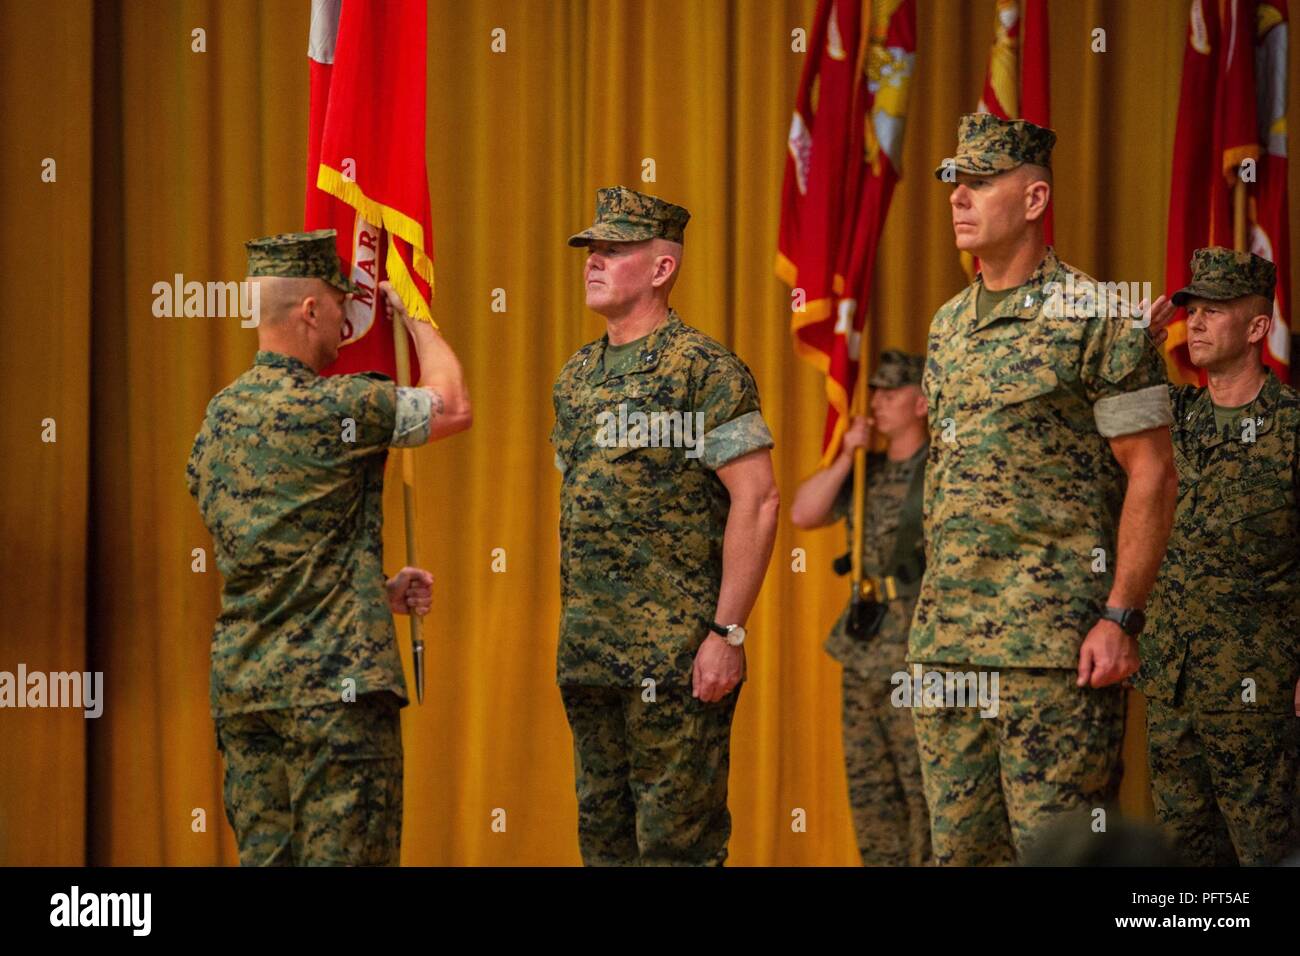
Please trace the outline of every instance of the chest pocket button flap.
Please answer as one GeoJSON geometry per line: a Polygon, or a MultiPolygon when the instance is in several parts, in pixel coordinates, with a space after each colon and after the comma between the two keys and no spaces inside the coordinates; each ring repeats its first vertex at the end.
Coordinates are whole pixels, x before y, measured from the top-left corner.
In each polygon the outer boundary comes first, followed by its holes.
{"type": "Polygon", "coordinates": [[[998,405],[1008,406],[1019,404],[1054,392],[1059,385],[1056,373],[1050,368],[1043,367],[1027,372],[1023,372],[990,378],[988,386],[991,400],[998,405]]]}
{"type": "MultiPolygon", "coordinates": [[[[1267,481],[1244,481],[1223,497],[1223,517],[1228,523],[1239,526],[1269,525],[1273,523],[1269,516],[1276,512],[1291,508],[1294,503],[1286,485],[1280,480],[1273,482],[1270,477],[1267,481]]],[[[1282,522],[1277,521],[1280,532],[1282,522]]],[[[1278,519],[1286,515],[1278,515],[1278,519]]]]}

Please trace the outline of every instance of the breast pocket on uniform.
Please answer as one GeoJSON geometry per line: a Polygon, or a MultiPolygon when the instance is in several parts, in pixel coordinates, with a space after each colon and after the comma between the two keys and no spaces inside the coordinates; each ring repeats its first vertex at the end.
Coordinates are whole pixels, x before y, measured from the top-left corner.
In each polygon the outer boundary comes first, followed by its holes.
{"type": "Polygon", "coordinates": [[[1014,406],[1052,393],[1057,390],[1059,382],[1056,373],[1050,368],[1043,367],[1027,372],[994,377],[989,381],[990,397],[994,404],[1004,406],[1014,406]]]}
{"type": "Polygon", "coordinates": [[[635,402],[625,402],[601,418],[601,426],[597,434],[597,444],[604,448],[606,461],[628,463],[660,468],[698,457],[702,449],[703,416],[677,410],[666,403],[660,403],[658,396],[648,395],[635,402]]]}
{"type": "Polygon", "coordinates": [[[1250,482],[1231,488],[1219,498],[1216,519],[1207,522],[1207,531],[1213,536],[1217,526],[1221,541],[1225,539],[1233,554],[1232,568],[1237,577],[1248,580],[1256,580],[1276,574],[1279,550],[1300,534],[1300,519],[1289,483],[1283,484],[1284,478],[1279,477],[1264,484],[1250,482]]]}
{"type": "Polygon", "coordinates": [[[1234,489],[1223,501],[1222,518],[1238,532],[1249,535],[1282,536],[1294,522],[1295,502],[1288,485],[1280,479],[1266,483],[1251,482],[1234,489]]]}
{"type": "Polygon", "coordinates": [[[632,444],[638,440],[634,437],[627,443],[608,446],[603,451],[606,462],[623,478],[631,483],[646,484],[665,477],[681,467],[688,461],[685,448],[664,444],[632,444]]]}

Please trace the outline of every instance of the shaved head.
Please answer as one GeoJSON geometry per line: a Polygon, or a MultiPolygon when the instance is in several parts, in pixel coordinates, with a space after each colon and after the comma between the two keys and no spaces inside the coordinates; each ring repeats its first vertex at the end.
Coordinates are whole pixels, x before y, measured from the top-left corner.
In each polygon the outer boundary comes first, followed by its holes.
{"type": "Polygon", "coordinates": [[[317,371],[332,363],[337,356],[344,332],[346,293],[318,277],[301,277],[258,276],[247,279],[251,283],[256,283],[259,348],[296,357],[317,371]]]}
{"type": "Polygon", "coordinates": [[[655,258],[663,256],[671,257],[674,261],[672,271],[663,286],[665,297],[675,284],[681,269],[684,248],[682,243],[660,238],[654,238],[649,241],[652,254],[655,258]]]}
{"type": "Polygon", "coordinates": [[[1252,294],[1243,297],[1242,306],[1244,317],[1249,318],[1259,315],[1268,316],[1271,320],[1273,313],[1273,303],[1271,299],[1257,294],[1252,294]]]}
{"type": "Polygon", "coordinates": [[[1027,196],[1036,183],[1045,183],[1047,188],[1045,197],[1040,210],[1034,203],[1034,208],[1026,216],[1031,220],[1041,220],[1045,216],[1047,205],[1050,200],[1052,189],[1052,173],[1047,167],[1030,163],[1025,163],[1005,175],[1014,177],[1027,196]]]}
{"type": "Polygon", "coordinates": [[[1030,163],[1025,163],[1016,169],[1022,171],[1025,177],[1024,181],[1027,183],[1037,181],[1043,181],[1047,183],[1049,187],[1053,185],[1053,178],[1051,170],[1047,167],[1041,165],[1030,163]]]}
{"type": "Polygon", "coordinates": [[[319,299],[327,298],[333,293],[341,297],[340,293],[322,279],[315,277],[294,277],[259,276],[248,278],[250,282],[257,283],[259,290],[259,300],[261,311],[260,322],[262,326],[282,324],[289,319],[295,309],[299,308],[305,299],[312,297],[319,299]]]}

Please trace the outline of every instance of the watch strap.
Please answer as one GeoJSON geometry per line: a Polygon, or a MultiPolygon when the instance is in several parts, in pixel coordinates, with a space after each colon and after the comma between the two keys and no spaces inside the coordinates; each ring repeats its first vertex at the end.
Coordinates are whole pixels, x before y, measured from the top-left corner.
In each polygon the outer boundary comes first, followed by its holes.
{"type": "Polygon", "coordinates": [[[1145,622],[1144,616],[1140,609],[1118,607],[1106,605],[1101,616],[1105,620],[1109,620],[1118,624],[1129,636],[1137,636],[1145,622]]]}

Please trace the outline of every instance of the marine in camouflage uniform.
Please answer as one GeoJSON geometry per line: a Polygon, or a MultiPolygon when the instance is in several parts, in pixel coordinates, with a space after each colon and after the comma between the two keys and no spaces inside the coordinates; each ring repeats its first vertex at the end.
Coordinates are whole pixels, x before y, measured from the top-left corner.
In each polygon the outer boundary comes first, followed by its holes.
{"type": "MultiPolygon", "coordinates": [[[[217,566],[223,577],[221,610],[212,633],[210,703],[225,764],[224,801],[244,865],[397,865],[402,814],[402,756],[399,709],[408,701],[381,564],[382,489],[386,448],[421,444],[429,438],[429,400],[417,389],[400,389],[378,373],[321,377],[304,360],[260,349],[251,368],[212,398],[188,460],[187,484],[212,535],[217,566]]],[[[339,272],[334,229],[269,237],[248,242],[249,277],[316,277],[350,294],[357,288],[339,272]]]]}
{"type": "MultiPolygon", "coordinates": [[[[842,736],[850,803],[859,853],[865,866],[919,866],[930,861],[930,825],[923,787],[911,710],[892,706],[893,675],[906,670],[907,639],[924,565],[921,502],[927,445],[911,456],[895,462],[882,453],[868,452],[862,561],[863,573],[873,579],[876,594],[886,609],[875,634],[856,636],[849,632],[850,607],[844,609],[824,647],[842,666],[842,736]]],[[[893,350],[882,353],[879,367],[868,383],[875,390],[919,386],[925,359],[893,350]]],[[[853,477],[851,469],[832,505],[830,518],[845,521],[849,548],[853,546],[853,477]]],[[[842,569],[848,562],[848,553],[838,561],[842,569]]]]}
{"type": "MultiPolygon", "coordinates": [[[[1148,746],[1153,797],[1158,818],[1188,862],[1199,865],[1276,864],[1296,847],[1300,834],[1300,723],[1296,697],[1300,671],[1300,395],[1271,375],[1258,359],[1258,339],[1230,358],[1262,380],[1257,396],[1241,409],[1217,407],[1209,387],[1172,386],[1175,458],[1179,476],[1178,503],[1169,548],[1148,608],[1149,627],[1142,637],[1142,666],[1137,685],[1148,698],[1148,746]]],[[[1192,283],[1172,296],[1175,307],[1197,298],[1225,310],[1245,304],[1247,295],[1265,299],[1250,314],[1272,314],[1275,265],[1250,253],[1210,247],[1194,253],[1192,283]]],[[[1198,335],[1189,317],[1189,338],[1198,335]]]]}
{"type": "MultiPolygon", "coordinates": [[[[573,734],[581,854],[586,865],[721,865],[726,858],[731,819],[726,804],[730,730],[740,687],[713,703],[692,696],[692,669],[718,604],[730,496],[716,472],[731,461],[774,444],[760,411],[755,379],[741,360],[668,309],[665,322],[639,341],[611,347],[608,335],[579,349],[564,365],[553,388],[555,423],[551,438],[560,471],[561,615],[556,678],[573,734]],[[658,413],[680,413],[694,447],[670,447],[667,434],[640,430],[658,413]]],[[[680,244],[688,215],[685,209],[618,186],[598,191],[595,226],[569,239],[575,247],[597,241],[631,243],[659,237],[680,244]]]]}
{"type": "MultiPolygon", "coordinates": [[[[1071,314],[1093,308],[1073,297],[1092,280],[1047,252],[1027,281],[1012,289],[989,293],[980,277],[936,311],[931,327],[923,386],[929,405],[931,440],[925,491],[926,569],[909,638],[909,660],[928,671],[999,674],[997,716],[983,717],[972,707],[921,707],[914,711],[936,863],[964,865],[1011,863],[1024,852],[1035,832],[1059,811],[1100,806],[1113,799],[1118,785],[1125,702],[1122,686],[1077,687],[1081,647],[1106,605],[1113,581],[1117,523],[1125,481],[1107,440],[1169,425],[1170,411],[1161,359],[1145,334],[1127,319],[1071,314]],[[1104,572],[1094,572],[1098,547],[1108,556],[1104,572]]],[[[1055,133],[1025,121],[969,113],[960,122],[958,155],[936,169],[936,178],[1003,175],[1026,163],[1049,168],[1055,133]]],[[[1034,241],[1041,242],[1041,220],[1029,224],[1034,241]]]]}

